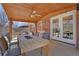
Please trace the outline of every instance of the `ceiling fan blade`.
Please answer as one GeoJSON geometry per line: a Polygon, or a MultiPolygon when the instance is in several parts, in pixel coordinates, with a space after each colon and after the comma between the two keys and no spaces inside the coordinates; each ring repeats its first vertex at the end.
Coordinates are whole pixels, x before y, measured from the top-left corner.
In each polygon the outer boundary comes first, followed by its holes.
{"type": "Polygon", "coordinates": [[[37,16],[42,16],[39,14],[34,14],[37,16]]]}

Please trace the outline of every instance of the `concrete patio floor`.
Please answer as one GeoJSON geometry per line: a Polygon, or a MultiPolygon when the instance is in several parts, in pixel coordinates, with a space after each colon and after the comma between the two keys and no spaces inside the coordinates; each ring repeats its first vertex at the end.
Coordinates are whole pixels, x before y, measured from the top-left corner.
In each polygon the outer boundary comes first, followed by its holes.
{"type": "MultiPolygon", "coordinates": [[[[64,43],[58,41],[52,40],[50,40],[50,45],[49,56],[79,56],[79,49],[76,49],[75,46],[64,43]]],[[[29,52],[25,55],[29,56],[41,56],[41,50],[42,49],[36,49],[36,50],[29,52]]],[[[46,54],[42,54],[44,56],[46,54]]]]}

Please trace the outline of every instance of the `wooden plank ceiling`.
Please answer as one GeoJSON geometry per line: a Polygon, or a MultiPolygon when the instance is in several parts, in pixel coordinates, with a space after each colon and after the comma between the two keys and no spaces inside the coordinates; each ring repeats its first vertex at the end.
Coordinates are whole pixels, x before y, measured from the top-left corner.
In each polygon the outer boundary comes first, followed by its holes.
{"type": "MultiPolygon", "coordinates": [[[[54,3],[26,3],[24,4],[20,3],[14,4],[16,3],[12,4],[9,4],[5,3],[7,4],[2,4],[4,9],[5,9],[6,13],[8,16],[9,20],[18,21],[31,22],[37,22],[42,19],[42,18],[47,17],[49,16],[57,13],[58,14],[57,12],[60,11],[61,11],[65,12],[70,10],[75,9],[76,4],[69,4],[61,3],[63,4],[56,3],[58,4],[54,3]],[[34,16],[33,17],[33,15],[34,15],[34,16]]],[[[62,12],[60,12],[60,13],[61,13],[62,12]]]]}

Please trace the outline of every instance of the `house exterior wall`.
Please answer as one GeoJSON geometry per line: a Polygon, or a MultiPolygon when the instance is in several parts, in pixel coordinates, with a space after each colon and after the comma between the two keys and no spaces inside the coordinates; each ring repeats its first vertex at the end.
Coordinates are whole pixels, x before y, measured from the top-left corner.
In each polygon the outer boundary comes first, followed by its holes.
{"type": "Polygon", "coordinates": [[[76,47],[79,48],[79,10],[77,13],[76,25],[76,33],[77,45],[76,47]]]}
{"type": "Polygon", "coordinates": [[[50,32],[50,19],[48,18],[49,19],[39,21],[37,24],[37,32],[45,31],[46,32],[50,32]]]}
{"type": "MultiPolygon", "coordinates": [[[[45,19],[47,20],[42,20],[37,23],[37,32],[41,31],[45,31],[50,33],[50,18],[45,19]]],[[[75,24],[76,28],[76,32],[75,30],[76,34],[76,45],[77,43],[76,47],[79,47],[79,10],[76,16],[78,16],[76,20],[76,26],[75,24]]]]}
{"type": "Polygon", "coordinates": [[[39,36],[45,39],[50,39],[50,19],[48,17],[46,20],[42,20],[37,23],[37,32],[39,36]]]}

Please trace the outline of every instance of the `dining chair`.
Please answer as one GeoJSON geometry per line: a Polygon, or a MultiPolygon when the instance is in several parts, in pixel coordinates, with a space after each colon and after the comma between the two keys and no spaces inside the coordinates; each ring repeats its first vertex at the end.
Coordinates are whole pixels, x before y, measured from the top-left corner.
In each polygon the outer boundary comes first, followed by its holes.
{"type": "Polygon", "coordinates": [[[4,37],[0,37],[0,45],[1,55],[3,55],[6,51],[7,49],[8,51],[8,45],[4,37]]]}
{"type": "Polygon", "coordinates": [[[2,48],[0,46],[0,56],[2,56],[2,48]]]}
{"type": "Polygon", "coordinates": [[[1,52],[0,50],[2,56],[16,56],[21,55],[21,52],[20,47],[15,47],[10,49],[9,50],[10,46],[8,48],[8,44],[5,38],[6,37],[1,37],[0,40],[0,48],[1,52]]]}

